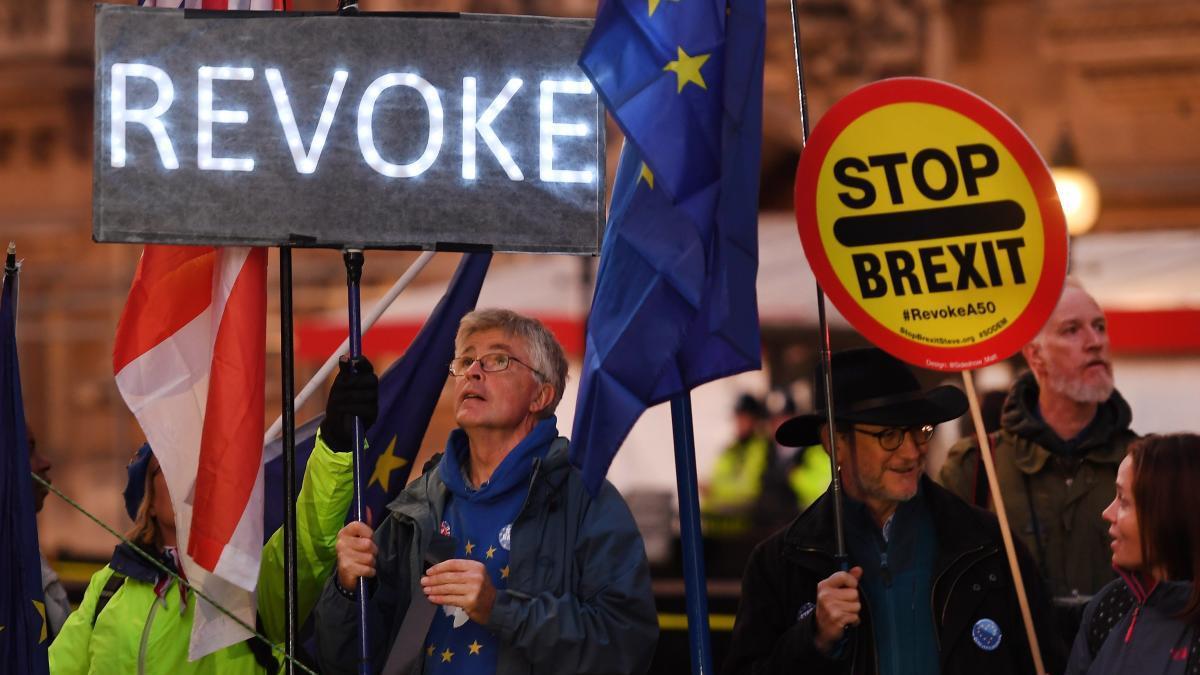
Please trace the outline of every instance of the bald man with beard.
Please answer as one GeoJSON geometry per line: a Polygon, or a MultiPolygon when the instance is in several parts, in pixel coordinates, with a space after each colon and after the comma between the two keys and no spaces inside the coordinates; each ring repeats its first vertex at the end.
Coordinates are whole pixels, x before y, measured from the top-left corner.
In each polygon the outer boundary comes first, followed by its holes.
{"type": "MultiPolygon", "coordinates": [[[[1055,310],[1039,334],[1021,351],[1030,368],[1010,388],[1002,413],[1002,429],[990,437],[1000,486],[1013,531],[1036,557],[1041,573],[1060,607],[1068,608],[1063,614],[1063,630],[1073,636],[1077,613],[1071,610],[1114,578],[1105,521],[1099,515],[1114,497],[1116,471],[1135,433],[1130,428],[1132,410],[1114,386],[1107,324],[1101,308],[1077,281],[1068,280],[1055,310]]],[[[939,477],[943,485],[964,499],[984,508],[993,507],[975,437],[968,437],[953,447],[939,477]]]]}

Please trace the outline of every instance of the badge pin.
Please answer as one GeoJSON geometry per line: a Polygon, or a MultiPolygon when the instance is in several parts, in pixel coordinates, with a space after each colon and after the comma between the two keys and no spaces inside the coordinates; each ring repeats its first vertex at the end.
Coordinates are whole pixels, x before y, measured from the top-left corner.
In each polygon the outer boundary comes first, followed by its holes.
{"type": "Polygon", "coordinates": [[[984,618],[977,621],[972,628],[972,637],[977,646],[986,651],[993,651],[1000,645],[1002,638],[1002,631],[996,622],[988,618],[984,618]]]}
{"type": "Polygon", "coordinates": [[[502,528],[499,533],[499,541],[501,548],[507,551],[511,550],[511,532],[512,524],[510,523],[502,528]]]}
{"type": "Polygon", "coordinates": [[[804,620],[815,611],[815,603],[809,602],[803,605],[799,610],[797,614],[797,622],[804,620]]]}
{"type": "Polygon", "coordinates": [[[440,524],[439,531],[441,535],[447,537],[451,536],[451,527],[447,521],[443,520],[440,524]]]}

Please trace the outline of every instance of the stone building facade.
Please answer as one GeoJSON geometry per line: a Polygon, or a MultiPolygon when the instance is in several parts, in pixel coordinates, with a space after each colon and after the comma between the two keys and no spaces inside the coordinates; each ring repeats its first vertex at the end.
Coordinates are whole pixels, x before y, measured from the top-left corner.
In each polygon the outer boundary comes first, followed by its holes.
{"type": "MultiPolygon", "coordinates": [[[[1067,138],[1080,164],[1097,178],[1103,203],[1097,230],[1200,229],[1200,3],[1188,0],[827,0],[797,0],[809,114],[814,123],[831,104],[856,87],[887,76],[918,75],[946,79],[979,93],[1007,112],[1049,159],[1067,138]]],[[[0,240],[15,240],[23,260],[19,335],[26,404],[31,425],[54,462],[54,481],[91,511],[122,529],[126,524],[118,495],[124,484],[124,464],[141,435],[115,390],[111,370],[112,339],[139,252],[136,247],[91,242],[92,92],[92,6],[72,0],[0,3],[0,240]]],[[[794,168],[804,143],[796,84],[791,5],[786,0],[769,0],[762,205],[767,209],[790,209],[794,168]]],[[[595,3],[582,0],[361,0],[363,10],[401,9],[589,16],[595,3]]],[[[339,257],[333,252],[309,251],[295,254],[297,316],[342,306],[345,295],[339,257]]],[[[113,544],[109,536],[53,498],[42,515],[42,538],[47,551],[103,557],[113,544]]],[[[367,288],[386,286],[413,258],[413,253],[372,253],[365,279],[367,288]]],[[[278,411],[278,298],[272,290],[268,334],[268,413],[278,411]]],[[[447,279],[453,263],[439,261],[424,279],[447,279]]],[[[288,3],[298,10],[333,9],[332,1],[288,3]]],[[[296,377],[302,384],[318,364],[300,363],[296,377]]],[[[610,176],[614,174],[618,143],[610,139],[610,176]]],[[[319,411],[317,402],[300,414],[319,411]]]]}

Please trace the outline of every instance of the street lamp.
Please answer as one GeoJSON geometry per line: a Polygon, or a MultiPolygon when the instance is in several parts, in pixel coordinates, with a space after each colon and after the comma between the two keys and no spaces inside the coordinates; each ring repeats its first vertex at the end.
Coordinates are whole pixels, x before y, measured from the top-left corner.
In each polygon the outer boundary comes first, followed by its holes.
{"type": "Polygon", "coordinates": [[[1088,172],[1080,167],[1068,132],[1064,130],[1052,159],[1051,172],[1064,214],[1069,235],[1073,237],[1083,235],[1092,229],[1098,217],[1100,204],[1099,190],[1095,181],[1088,172]]]}

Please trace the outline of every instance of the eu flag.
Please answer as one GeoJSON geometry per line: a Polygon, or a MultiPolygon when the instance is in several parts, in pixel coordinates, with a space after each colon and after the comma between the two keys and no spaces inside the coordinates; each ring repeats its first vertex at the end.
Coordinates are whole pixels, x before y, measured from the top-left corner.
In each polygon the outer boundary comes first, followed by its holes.
{"type": "Polygon", "coordinates": [[[46,620],[28,443],[21,389],[15,329],[16,269],[11,245],[0,300],[0,542],[4,543],[0,556],[0,662],[7,673],[48,673],[48,628],[46,620]]]}
{"type": "Polygon", "coordinates": [[[617,174],[591,314],[572,441],[572,461],[581,467],[588,487],[597,490],[621,442],[644,409],[711,380],[760,367],[760,338],[756,300],[758,175],[760,162],[765,11],[763,0],[604,0],[598,11],[595,27],[580,61],[626,137],[617,174]]]}
{"type": "MultiPolygon", "coordinates": [[[[414,461],[448,375],[448,365],[454,354],[454,340],[461,318],[475,307],[491,258],[491,253],[470,253],[464,255],[446,292],[407,350],[380,378],[379,401],[379,416],[366,435],[368,445],[363,455],[364,506],[378,520],[388,504],[406,486],[414,461]]],[[[266,464],[265,475],[267,489],[264,532],[267,537],[282,525],[282,456],[266,464]]],[[[301,473],[315,445],[315,434],[322,418],[318,417],[297,428],[296,439],[297,470],[301,473]]]]}

